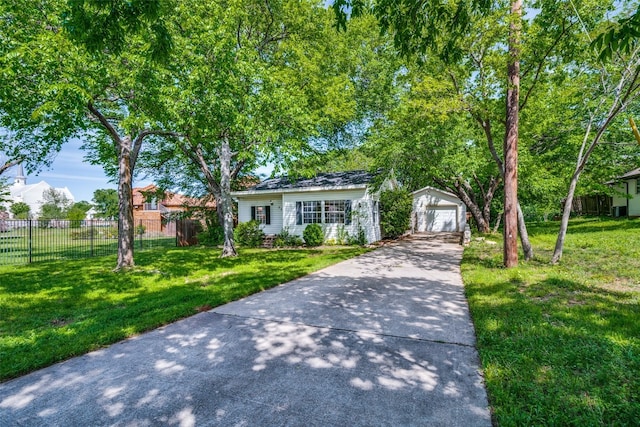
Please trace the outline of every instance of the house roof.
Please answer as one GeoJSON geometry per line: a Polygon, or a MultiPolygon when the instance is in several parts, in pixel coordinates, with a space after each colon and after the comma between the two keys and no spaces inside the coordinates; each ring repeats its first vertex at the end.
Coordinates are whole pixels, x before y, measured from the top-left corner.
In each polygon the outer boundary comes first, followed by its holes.
{"type": "Polygon", "coordinates": [[[422,193],[428,194],[437,193],[448,197],[456,201],[462,202],[458,196],[453,193],[433,187],[430,186],[426,186],[426,187],[416,190],[411,193],[414,197],[422,193]]]}
{"type": "Polygon", "coordinates": [[[264,193],[294,192],[301,191],[310,191],[340,189],[346,189],[365,188],[372,180],[374,176],[370,173],[365,171],[349,171],[346,172],[322,173],[310,178],[303,178],[281,177],[268,179],[252,187],[245,191],[240,191],[232,192],[233,195],[244,195],[264,193]]]}
{"type": "MultiPolygon", "coordinates": [[[[163,199],[159,201],[163,206],[181,208],[187,206],[201,206],[203,202],[199,199],[192,198],[181,194],[165,191],[163,199]]],[[[157,186],[151,184],[144,187],[133,188],[133,206],[139,206],[145,203],[146,199],[145,194],[150,194],[154,193],[158,190],[157,186]]],[[[211,201],[205,204],[205,206],[211,208],[215,207],[215,202],[211,201]]]]}
{"type": "Polygon", "coordinates": [[[619,177],[617,178],[620,179],[628,179],[635,178],[639,176],[640,176],[640,168],[637,168],[633,170],[626,173],[619,177]]]}

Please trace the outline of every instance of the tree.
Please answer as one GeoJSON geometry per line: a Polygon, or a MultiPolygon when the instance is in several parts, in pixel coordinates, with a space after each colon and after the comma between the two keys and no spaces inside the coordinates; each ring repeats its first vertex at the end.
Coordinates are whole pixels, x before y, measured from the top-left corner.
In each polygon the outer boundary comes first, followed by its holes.
{"type": "Polygon", "coordinates": [[[94,191],[92,200],[96,210],[98,218],[113,219],[118,217],[119,210],[118,193],[115,189],[98,189],[94,191]]]}
{"type": "Polygon", "coordinates": [[[628,108],[630,104],[640,96],[640,47],[636,47],[630,54],[619,53],[609,66],[595,67],[590,71],[599,71],[597,78],[601,84],[601,89],[593,93],[591,97],[584,96],[588,106],[588,116],[584,120],[585,130],[578,151],[575,166],[572,172],[563,209],[561,224],[551,262],[555,264],[559,262],[561,258],[573,201],[578,181],[596,147],[600,144],[608,129],[620,114],[628,108]]]}
{"type": "Polygon", "coordinates": [[[61,219],[66,218],[68,210],[72,207],[72,202],[67,198],[65,194],[52,188],[49,188],[43,192],[43,199],[39,215],[40,219],[50,220],[51,219],[61,219]]]}
{"type": "Polygon", "coordinates": [[[93,207],[90,203],[86,201],[81,201],[73,204],[66,212],[66,218],[71,221],[71,226],[75,228],[76,227],[80,227],[81,221],[85,219],[87,212],[93,207]]]}
{"type": "Polygon", "coordinates": [[[0,53],[0,68],[2,75],[0,86],[0,124],[13,132],[11,141],[3,141],[2,150],[12,159],[24,159],[27,169],[33,170],[48,162],[66,141],[74,137],[82,137],[87,141],[85,147],[92,152],[94,161],[101,163],[110,174],[118,179],[119,208],[119,229],[117,271],[134,266],[133,251],[134,232],[132,202],[132,179],[143,141],[168,134],[154,117],[158,115],[162,87],[166,76],[155,57],[156,49],[149,49],[149,43],[161,34],[160,15],[146,7],[154,2],[99,2],[87,0],[53,1],[40,5],[9,0],[2,4],[0,30],[4,37],[0,53]],[[103,20],[103,12],[118,9],[104,26],[94,26],[95,31],[82,38],[83,25],[103,20]],[[103,36],[119,40],[115,48],[96,40],[103,36]],[[133,14],[126,14],[129,5],[133,14]]]}
{"type": "Polygon", "coordinates": [[[355,57],[331,27],[331,16],[319,3],[278,0],[263,2],[245,0],[231,7],[214,3],[183,2],[175,10],[176,25],[175,52],[180,54],[170,69],[174,85],[170,90],[171,104],[166,106],[166,127],[171,127],[182,136],[172,140],[173,144],[157,145],[143,157],[149,170],[163,169],[168,178],[164,181],[176,184],[178,175],[191,178],[184,183],[193,190],[194,179],[215,199],[225,237],[222,256],[236,256],[233,235],[233,206],[230,193],[233,183],[258,164],[270,161],[281,167],[311,149],[310,141],[333,133],[339,125],[350,121],[354,115],[353,86],[343,65],[355,57]],[[213,16],[217,23],[214,29],[202,24],[213,16]]]}
{"type": "Polygon", "coordinates": [[[29,218],[30,210],[30,206],[27,204],[23,202],[15,202],[17,203],[13,203],[10,207],[10,210],[14,217],[14,218],[19,219],[27,219],[29,218]]]}
{"type": "Polygon", "coordinates": [[[412,204],[413,200],[410,192],[405,189],[390,190],[382,191],[380,195],[380,224],[382,232],[385,237],[397,238],[406,232],[410,227],[410,219],[413,206],[412,204]]]}
{"type": "Polygon", "coordinates": [[[466,112],[468,106],[460,96],[453,80],[440,77],[447,74],[446,67],[440,62],[435,60],[420,66],[407,67],[404,77],[398,77],[397,94],[398,104],[380,119],[376,121],[365,147],[366,152],[375,159],[373,169],[381,169],[393,175],[409,190],[415,190],[428,185],[435,185],[456,194],[468,207],[480,232],[486,233],[490,231],[491,203],[501,182],[498,171],[482,142],[482,137],[472,119],[466,112]]]}

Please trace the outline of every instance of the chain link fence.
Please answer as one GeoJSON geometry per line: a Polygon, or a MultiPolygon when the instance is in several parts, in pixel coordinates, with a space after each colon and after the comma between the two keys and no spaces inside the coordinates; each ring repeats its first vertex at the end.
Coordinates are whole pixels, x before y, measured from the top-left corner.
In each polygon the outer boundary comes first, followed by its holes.
{"type": "MultiPolygon", "coordinates": [[[[64,220],[16,220],[0,219],[0,265],[21,264],[53,260],[85,258],[117,254],[118,242],[118,222],[107,220],[84,220],[80,221],[64,220]]],[[[199,222],[191,220],[136,220],[134,229],[135,241],[135,250],[144,250],[161,247],[191,246],[197,243],[196,235],[199,229],[199,222]]]]}

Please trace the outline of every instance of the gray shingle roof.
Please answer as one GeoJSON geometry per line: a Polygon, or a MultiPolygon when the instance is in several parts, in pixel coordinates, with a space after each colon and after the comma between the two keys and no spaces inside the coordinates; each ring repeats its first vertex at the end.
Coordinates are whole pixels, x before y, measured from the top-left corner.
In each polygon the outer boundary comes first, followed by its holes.
{"type": "Polygon", "coordinates": [[[296,179],[287,177],[273,178],[266,180],[249,189],[249,191],[274,190],[295,189],[300,188],[300,189],[316,187],[339,187],[365,185],[369,184],[373,178],[373,175],[365,171],[350,171],[348,172],[324,173],[311,178],[300,178],[296,179]]]}
{"type": "Polygon", "coordinates": [[[640,168],[638,168],[626,173],[618,178],[619,179],[626,179],[633,178],[639,176],[640,176],[640,168]]]}

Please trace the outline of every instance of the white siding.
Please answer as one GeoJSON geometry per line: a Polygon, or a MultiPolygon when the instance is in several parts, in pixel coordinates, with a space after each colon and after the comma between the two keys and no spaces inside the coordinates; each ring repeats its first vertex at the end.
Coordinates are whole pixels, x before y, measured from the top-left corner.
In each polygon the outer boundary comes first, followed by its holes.
{"type": "Polygon", "coordinates": [[[296,202],[313,201],[344,200],[351,200],[352,214],[352,219],[351,224],[321,224],[325,232],[325,240],[337,239],[338,235],[338,230],[342,226],[349,235],[356,236],[360,226],[365,230],[368,243],[380,240],[379,219],[379,215],[377,215],[378,220],[374,225],[373,211],[374,199],[365,189],[360,190],[330,190],[314,192],[284,193],[283,198],[283,227],[287,228],[293,234],[301,236],[307,224],[296,225],[296,202]]]}
{"type": "Polygon", "coordinates": [[[464,231],[466,224],[466,207],[462,201],[453,195],[431,187],[428,187],[413,193],[413,201],[412,228],[416,231],[464,231]]]}
{"type": "Polygon", "coordinates": [[[612,207],[628,207],[628,216],[640,216],[640,194],[637,193],[637,185],[638,179],[629,179],[613,187],[616,190],[622,193],[622,195],[617,195],[617,194],[612,197],[612,207]],[[628,187],[628,193],[631,198],[627,199],[623,195],[627,193],[627,185],[628,187]]]}
{"type": "Polygon", "coordinates": [[[275,194],[270,196],[244,197],[238,199],[238,222],[247,222],[251,220],[251,206],[270,206],[270,224],[261,226],[265,234],[277,234],[281,232],[283,228],[282,196],[278,194],[275,194]]]}
{"type": "Polygon", "coordinates": [[[640,216],[640,195],[637,191],[638,179],[629,180],[629,192],[633,197],[629,201],[629,209],[628,216],[640,216]]]}

